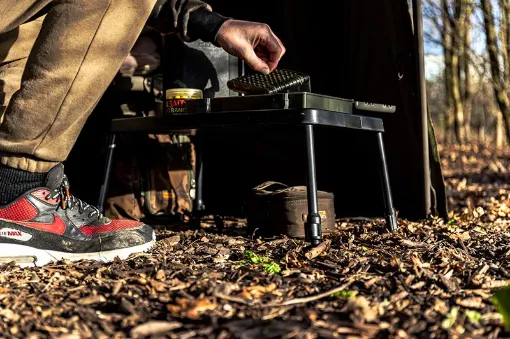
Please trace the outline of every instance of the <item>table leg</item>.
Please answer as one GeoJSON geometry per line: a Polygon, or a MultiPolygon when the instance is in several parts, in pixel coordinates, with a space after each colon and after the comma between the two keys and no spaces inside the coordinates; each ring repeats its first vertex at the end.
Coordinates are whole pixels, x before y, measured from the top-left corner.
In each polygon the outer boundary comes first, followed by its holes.
{"type": "Polygon", "coordinates": [[[315,157],[314,136],[313,125],[305,125],[306,139],[307,163],[308,174],[307,187],[308,216],[305,226],[306,241],[310,241],[313,247],[317,245],[322,241],[321,223],[321,219],[318,212],[318,204],[317,189],[316,174],[315,157]]]}
{"type": "Polygon", "coordinates": [[[199,135],[197,135],[195,147],[196,153],[196,172],[195,176],[196,186],[196,190],[194,204],[194,211],[201,211],[205,209],[205,206],[203,200],[203,137],[199,131],[199,135]]]}
{"type": "Polygon", "coordinates": [[[380,172],[382,184],[384,202],[385,206],[386,221],[392,232],[398,231],[398,226],[397,222],[396,213],[393,204],[391,191],[389,177],[385,152],[384,148],[383,137],[383,133],[378,131],[377,135],[379,152],[380,160],[380,172]]]}
{"type": "Polygon", "coordinates": [[[104,205],[109,184],[111,174],[114,151],[116,144],[116,134],[112,133],[110,136],[107,154],[104,174],[103,183],[101,187],[97,207],[102,214],[104,211],[104,205]]]}
{"type": "Polygon", "coordinates": [[[196,156],[195,179],[195,198],[193,202],[192,221],[192,227],[200,228],[200,222],[205,206],[203,200],[203,136],[201,131],[198,131],[195,137],[195,152],[196,156]]]}

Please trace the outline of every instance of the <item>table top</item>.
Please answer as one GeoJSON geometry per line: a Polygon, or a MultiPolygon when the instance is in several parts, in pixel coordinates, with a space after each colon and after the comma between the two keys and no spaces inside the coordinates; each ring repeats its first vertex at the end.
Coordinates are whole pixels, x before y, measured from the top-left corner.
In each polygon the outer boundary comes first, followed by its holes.
{"type": "Polygon", "coordinates": [[[273,109],[264,110],[233,112],[188,113],[159,117],[147,117],[121,118],[112,120],[112,132],[135,132],[158,133],[176,132],[187,133],[198,129],[220,127],[241,127],[307,125],[316,125],[379,132],[384,132],[383,120],[380,118],[315,109],[273,109]]]}

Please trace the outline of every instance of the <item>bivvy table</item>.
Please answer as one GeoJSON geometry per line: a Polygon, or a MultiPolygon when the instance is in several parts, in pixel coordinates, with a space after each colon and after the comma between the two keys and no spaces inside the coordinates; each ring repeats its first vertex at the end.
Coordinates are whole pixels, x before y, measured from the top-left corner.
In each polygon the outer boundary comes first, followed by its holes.
{"type": "MultiPolygon", "coordinates": [[[[314,245],[318,245],[322,241],[321,220],[319,215],[318,206],[314,138],[314,126],[326,126],[334,128],[357,130],[368,133],[375,133],[379,154],[379,170],[381,178],[385,211],[385,219],[391,231],[396,231],[398,227],[396,215],[393,204],[383,138],[384,128],[382,119],[377,117],[371,117],[360,115],[356,108],[366,106],[368,110],[374,111],[376,106],[350,101],[331,101],[326,104],[309,100],[305,103],[292,104],[290,93],[282,96],[282,105],[277,104],[281,101],[272,100],[271,106],[276,108],[268,108],[263,105],[249,105],[265,109],[248,110],[224,111],[235,107],[243,97],[238,97],[225,100],[221,98],[211,99],[190,100],[187,109],[189,113],[157,117],[141,117],[116,119],[112,120],[110,143],[107,155],[104,179],[98,203],[98,208],[103,211],[111,170],[111,166],[114,153],[116,134],[130,132],[157,133],[184,133],[197,130],[199,137],[201,130],[218,127],[239,127],[274,126],[302,126],[306,144],[307,168],[308,219],[304,224],[307,241],[314,245]]],[[[203,178],[202,157],[202,150],[198,141],[196,149],[197,153],[196,178],[196,193],[194,202],[193,213],[200,213],[204,208],[202,197],[202,182],[203,178]]],[[[386,105],[381,111],[388,110],[386,105]]]]}

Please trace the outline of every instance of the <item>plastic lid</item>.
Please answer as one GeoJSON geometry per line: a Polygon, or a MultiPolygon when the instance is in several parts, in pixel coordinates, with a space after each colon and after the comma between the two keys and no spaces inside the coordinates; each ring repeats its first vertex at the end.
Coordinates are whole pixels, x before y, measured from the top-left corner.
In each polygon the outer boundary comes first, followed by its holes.
{"type": "Polygon", "coordinates": [[[197,99],[201,99],[203,95],[203,94],[202,90],[189,88],[177,88],[173,89],[170,89],[166,90],[166,98],[169,99],[188,98],[197,99]]]}

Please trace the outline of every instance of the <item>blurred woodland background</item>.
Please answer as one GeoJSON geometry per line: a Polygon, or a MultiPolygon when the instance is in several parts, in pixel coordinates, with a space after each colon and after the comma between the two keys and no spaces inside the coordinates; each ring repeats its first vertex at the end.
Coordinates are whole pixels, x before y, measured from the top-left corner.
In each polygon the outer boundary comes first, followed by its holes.
{"type": "Polygon", "coordinates": [[[510,141],[510,102],[509,98],[510,80],[510,0],[424,0],[424,25],[426,49],[426,70],[429,107],[437,132],[439,142],[443,144],[454,144],[475,143],[490,144],[499,148],[506,146],[510,141]]]}

